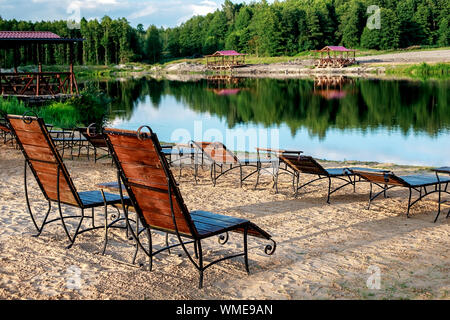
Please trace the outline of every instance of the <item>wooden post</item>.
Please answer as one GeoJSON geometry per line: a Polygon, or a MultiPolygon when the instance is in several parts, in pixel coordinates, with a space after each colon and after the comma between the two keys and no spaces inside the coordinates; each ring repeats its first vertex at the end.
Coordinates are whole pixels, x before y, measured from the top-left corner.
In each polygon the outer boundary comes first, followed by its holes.
{"type": "Polygon", "coordinates": [[[69,70],[70,74],[69,78],[70,84],[70,94],[73,94],[73,87],[74,83],[73,79],[74,77],[73,64],[73,43],[69,43],[69,70]]]}
{"type": "Polygon", "coordinates": [[[13,50],[13,63],[14,71],[15,73],[19,72],[17,70],[17,52],[18,50],[17,45],[14,45],[13,50]]]}
{"type": "Polygon", "coordinates": [[[38,42],[37,47],[37,56],[38,68],[38,72],[36,80],[36,96],[39,96],[40,94],[40,84],[42,68],[41,59],[41,46],[38,42]]]}

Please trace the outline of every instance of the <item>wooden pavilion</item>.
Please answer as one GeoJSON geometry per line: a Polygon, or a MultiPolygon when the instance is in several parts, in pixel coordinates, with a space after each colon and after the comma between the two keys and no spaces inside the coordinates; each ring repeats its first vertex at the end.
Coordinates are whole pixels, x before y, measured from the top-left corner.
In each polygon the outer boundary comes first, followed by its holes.
{"type": "Polygon", "coordinates": [[[223,51],[218,51],[211,55],[206,55],[206,65],[208,69],[216,70],[220,70],[231,69],[236,67],[240,67],[245,65],[245,58],[246,54],[236,52],[235,50],[227,50],[223,51]]]}
{"type": "Polygon", "coordinates": [[[56,34],[46,31],[0,31],[0,50],[12,50],[14,63],[13,68],[13,72],[3,72],[0,68],[0,95],[4,96],[16,96],[20,98],[34,97],[43,99],[74,95],[79,93],[78,87],[73,68],[74,44],[78,42],[84,41],[84,39],[73,38],[62,38],[56,34]],[[42,69],[42,46],[46,44],[64,45],[69,47],[69,70],[66,72],[44,72],[42,69]],[[38,69],[37,72],[18,72],[19,50],[20,46],[26,46],[36,48],[38,69]]]}
{"type": "Polygon", "coordinates": [[[327,46],[319,50],[314,50],[314,52],[319,53],[320,57],[315,62],[315,66],[319,68],[324,68],[329,67],[336,68],[340,68],[356,63],[356,49],[348,49],[342,46],[327,46]]]}

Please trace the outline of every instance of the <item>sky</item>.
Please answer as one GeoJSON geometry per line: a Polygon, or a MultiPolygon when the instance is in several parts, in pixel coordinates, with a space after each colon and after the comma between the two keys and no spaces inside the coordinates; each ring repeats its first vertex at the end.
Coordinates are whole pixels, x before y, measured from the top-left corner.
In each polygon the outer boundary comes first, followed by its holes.
{"type": "MultiPolygon", "coordinates": [[[[100,20],[105,14],[113,18],[119,18],[124,17],[135,27],[139,24],[143,24],[146,29],[151,24],[161,27],[173,27],[178,25],[195,15],[205,15],[220,8],[225,0],[0,0],[0,16],[4,19],[11,19],[31,21],[51,20],[72,20],[79,21],[80,17],[84,17],[87,19],[92,19],[96,18],[100,20]]],[[[237,0],[232,3],[250,2],[237,0]]]]}

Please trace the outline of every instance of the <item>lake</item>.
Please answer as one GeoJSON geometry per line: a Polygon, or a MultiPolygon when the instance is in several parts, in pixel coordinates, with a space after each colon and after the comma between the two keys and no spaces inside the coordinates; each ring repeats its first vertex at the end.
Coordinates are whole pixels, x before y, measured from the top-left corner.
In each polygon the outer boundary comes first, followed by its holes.
{"type": "Polygon", "coordinates": [[[108,114],[108,125],[119,128],[135,130],[142,125],[149,125],[162,141],[185,143],[192,139],[209,141],[216,140],[223,142],[232,150],[255,152],[255,147],[275,147],[300,150],[319,159],[372,161],[401,164],[435,166],[450,165],[450,117],[449,96],[450,80],[433,81],[385,80],[338,77],[319,77],[308,79],[253,79],[224,76],[211,77],[195,81],[177,81],[146,79],[106,82],[97,85],[114,99],[108,114]]]}

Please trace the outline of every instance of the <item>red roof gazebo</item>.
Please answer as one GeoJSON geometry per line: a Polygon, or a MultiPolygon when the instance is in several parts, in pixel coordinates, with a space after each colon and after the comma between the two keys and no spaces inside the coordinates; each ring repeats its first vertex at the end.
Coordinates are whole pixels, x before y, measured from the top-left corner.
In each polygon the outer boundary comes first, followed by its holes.
{"type": "Polygon", "coordinates": [[[315,65],[320,68],[327,67],[344,67],[348,65],[354,64],[356,60],[355,61],[356,49],[349,49],[342,46],[326,46],[320,50],[314,50],[314,52],[320,53],[320,58],[316,60],[315,65]]]}
{"type": "Polygon", "coordinates": [[[75,43],[84,41],[84,39],[74,38],[63,38],[56,34],[48,31],[0,31],[0,50],[13,50],[13,72],[0,72],[0,94],[3,96],[16,96],[20,97],[29,96],[49,96],[78,94],[78,87],[73,69],[73,47],[75,43]],[[69,46],[69,72],[42,72],[42,47],[49,44],[61,44],[69,46]],[[32,45],[36,52],[38,67],[38,72],[18,72],[17,67],[18,67],[19,47],[28,45],[32,45]]]}
{"type": "Polygon", "coordinates": [[[229,69],[245,65],[245,58],[246,54],[236,52],[235,50],[224,50],[222,51],[217,51],[213,54],[204,56],[206,57],[206,67],[213,69],[229,69]]]}

